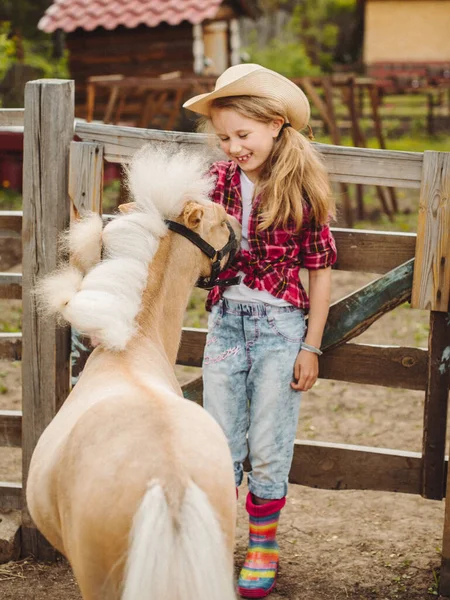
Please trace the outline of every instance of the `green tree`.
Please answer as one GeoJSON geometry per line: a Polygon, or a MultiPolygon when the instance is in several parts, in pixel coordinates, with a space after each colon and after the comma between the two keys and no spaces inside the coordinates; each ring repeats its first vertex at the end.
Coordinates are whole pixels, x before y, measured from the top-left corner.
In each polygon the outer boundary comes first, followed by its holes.
{"type": "Polygon", "coordinates": [[[259,6],[263,13],[271,19],[277,10],[287,11],[291,16],[281,36],[271,41],[267,48],[260,48],[257,43],[256,32],[247,51],[250,59],[291,77],[317,74],[319,72],[331,72],[335,62],[354,63],[358,58],[361,41],[360,30],[361,23],[360,14],[361,0],[259,0],[259,6]]]}
{"type": "Polygon", "coordinates": [[[60,41],[60,34],[50,36],[40,31],[37,26],[39,20],[53,0],[2,0],[0,8],[0,104],[5,107],[23,106],[23,91],[26,80],[42,77],[58,77],[63,78],[68,76],[67,55],[62,49],[60,41]]]}
{"type": "Polygon", "coordinates": [[[248,56],[249,62],[257,63],[291,78],[320,74],[320,68],[313,65],[303,45],[290,36],[288,40],[275,39],[271,40],[265,48],[259,49],[254,35],[250,46],[246,49],[248,56]]]}

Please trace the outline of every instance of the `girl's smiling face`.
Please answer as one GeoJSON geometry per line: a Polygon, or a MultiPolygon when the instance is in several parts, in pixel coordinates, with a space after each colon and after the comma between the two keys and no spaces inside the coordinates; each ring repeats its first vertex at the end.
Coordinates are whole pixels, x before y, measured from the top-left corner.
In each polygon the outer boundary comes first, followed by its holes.
{"type": "Polygon", "coordinates": [[[222,149],[227,155],[232,160],[240,167],[253,182],[257,181],[260,171],[270,154],[283,122],[281,118],[267,123],[261,122],[244,116],[232,109],[226,108],[214,108],[211,112],[211,120],[222,149]]]}

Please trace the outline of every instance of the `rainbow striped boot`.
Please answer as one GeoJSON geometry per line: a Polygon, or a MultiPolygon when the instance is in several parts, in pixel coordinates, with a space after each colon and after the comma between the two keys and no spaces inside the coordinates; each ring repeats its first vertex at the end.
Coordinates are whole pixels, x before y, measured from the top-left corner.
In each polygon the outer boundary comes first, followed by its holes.
{"type": "Polygon", "coordinates": [[[240,596],[246,598],[262,598],[270,594],[275,585],[279,558],[279,549],[276,539],[276,535],[280,512],[286,502],[285,498],[272,501],[262,505],[255,505],[249,492],[246,501],[246,508],[249,515],[249,546],[245,562],[240,574],[238,585],[240,596]]]}

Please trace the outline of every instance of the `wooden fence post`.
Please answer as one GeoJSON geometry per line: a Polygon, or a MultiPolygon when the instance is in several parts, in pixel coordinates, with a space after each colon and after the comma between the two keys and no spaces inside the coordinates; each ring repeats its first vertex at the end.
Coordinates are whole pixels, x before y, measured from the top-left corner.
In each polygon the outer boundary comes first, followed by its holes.
{"type": "Polygon", "coordinates": [[[450,153],[444,152],[424,151],[422,182],[421,186],[414,274],[411,307],[447,313],[450,307],[450,205],[449,201],[450,193],[450,153]]]}
{"type": "Polygon", "coordinates": [[[69,192],[71,211],[71,220],[79,218],[86,212],[91,212],[102,213],[103,171],[103,145],[91,142],[71,142],[70,147],[70,155],[69,192]]]}
{"type": "MultiPolygon", "coordinates": [[[[422,497],[430,499],[441,500],[445,495],[446,471],[445,457],[448,403],[450,379],[450,313],[430,311],[430,328],[428,348],[428,364],[427,381],[424,408],[423,449],[422,497]]],[[[447,494],[446,505],[446,511],[450,511],[450,499],[447,494]]],[[[450,546],[450,536],[446,543],[450,546]]]]}
{"type": "MultiPolygon", "coordinates": [[[[92,142],[71,142],[70,151],[69,192],[70,200],[71,221],[78,219],[88,212],[102,213],[103,175],[103,145],[92,142]]],[[[93,349],[89,338],[82,336],[73,328],[71,334],[72,341],[71,348],[71,384],[75,385],[84,367],[86,361],[93,349]]]]}
{"type": "Polygon", "coordinates": [[[31,291],[39,277],[54,269],[57,265],[57,245],[59,232],[66,228],[69,222],[70,206],[68,193],[69,146],[74,134],[74,81],[46,79],[28,82],[25,89],[24,155],[23,168],[23,342],[22,368],[23,386],[23,423],[22,427],[23,475],[22,555],[32,554],[38,558],[47,559],[54,557],[55,552],[36,529],[26,508],[25,493],[30,460],[37,441],[69,393],[70,351],[69,329],[55,328],[54,321],[43,320],[37,312],[34,298],[31,291]]]}

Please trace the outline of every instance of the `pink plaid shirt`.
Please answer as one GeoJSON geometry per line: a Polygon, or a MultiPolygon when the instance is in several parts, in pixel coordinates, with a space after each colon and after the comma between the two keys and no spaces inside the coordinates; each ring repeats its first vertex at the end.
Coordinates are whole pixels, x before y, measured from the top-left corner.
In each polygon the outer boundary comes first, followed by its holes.
{"type": "MultiPolygon", "coordinates": [[[[239,270],[244,273],[243,283],[250,288],[265,291],[292,304],[297,307],[308,310],[309,300],[306,292],[300,281],[300,268],[313,269],[325,268],[335,264],[337,257],[335,242],[328,225],[316,226],[310,222],[308,205],[304,207],[304,227],[297,233],[293,223],[289,223],[286,229],[272,227],[260,232],[256,232],[259,198],[254,201],[248,224],[248,236],[249,250],[241,250],[236,256],[231,267],[220,274],[220,279],[234,277],[239,270]]],[[[219,161],[211,165],[210,174],[216,177],[216,185],[211,197],[213,201],[224,206],[228,214],[234,217],[242,224],[242,209],[240,171],[234,162],[219,161]]],[[[207,311],[221,299],[224,288],[216,285],[209,293],[206,304],[207,311]]]]}

